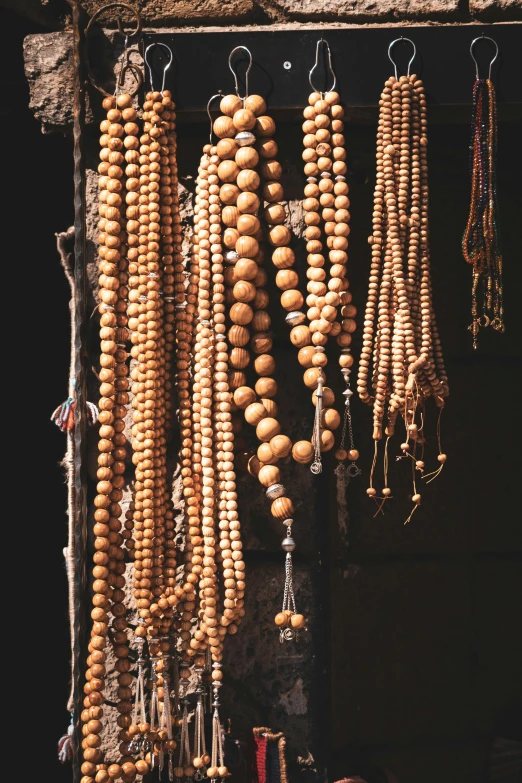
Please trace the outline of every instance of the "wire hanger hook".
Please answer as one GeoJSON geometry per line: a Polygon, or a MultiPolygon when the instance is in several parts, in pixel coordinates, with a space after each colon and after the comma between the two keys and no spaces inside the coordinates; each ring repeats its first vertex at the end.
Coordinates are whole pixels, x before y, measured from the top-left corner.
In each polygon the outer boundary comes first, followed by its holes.
{"type": "Polygon", "coordinates": [[[249,93],[248,89],[249,75],[253,62],[253,58],[249,49],[246,46],[240,45],[231,50],[228,60],[229,68],[234,77],[236,94],[241,100],[245,100],[249,93]],[[242,98],[239,93],[239,86],[238,77],[232,65],[232,59],[234,54],[240,50],[244,50],[248,54],[249,60],[249,64],[245,76],[245,96],[242,98]]]}
{"type": "Polygon", "coordinates": [[[479,66],[474,54],[473,50],[475,45],[480,41],[490,41],[494,45],[495,49],[495,54],[493,58],[490,62],[489,67],[488,79],[491,80],[491,75],[492,67],[499,55],[499,48],[497,42],[492,38],[483,34],[479,37],[475,38],[472,42],[470,46],[470,53],[476,67],[476,79],[479,80],[479,66]]]}
{"type": "Polygon", "coordinates": [[[330,92],[334,90],[336,85],[336,75],[333,69],[331,51],[328,42],[324,38],[320,38],[317,42],[316,47],[316,57],[315,64],[309,72],[309,83],[313,91],[318,92],[323,95],[324,91],[318,90],[314,87],[312,79],[313,73],[319,64],[319,59],[320,45],[323,44],[327,49],[328,69],[333,79],[331,87],[326,91],[330,92]]]}
{"type": "Polygon", "coordinates": [[[163,92],[165,87],[166,75],[167,72],[171,66],[173,61],[173,52],[167,44],[158,41],[150,44],[147,47],[144,54],[144,60],[148,70],[150,84],[152,92],[154,90],[153,83],[153,75],[151,63],[149,61],[148,54],[151,49],[157,46],[161,47],[167,51],[169,55],[169,59],[167,63],[164,67],[162,81],[161,92],[163,92]]]}
{"type": "Polygon", "coordinates": [[[211,106],[214,100],[218,98],[222,99],[223,94],[220,89],[217,94],[213,95],[209,100],[207,104],[207,114],[209,118],[210,124],[210,129],[209,138],[211,145],[213,140],[212,136],[213,134],[213,122],[211,112],[211,106]]]}
{"type": "Polygon", "coordinates": [[[398,80],[398,67],[395,61],[392,56],[392,50],[395,45],[401,42],[408,43],[413,47],[413,53],[408,63],[406,76],[410,77],[410,72],[411,66],[415,58],[417,53],[415,44],[411,39],[401,36],[400,38],[393,40],[390,44],[388,48],[388,56],[394,67],[395,77],[398,80]]]}

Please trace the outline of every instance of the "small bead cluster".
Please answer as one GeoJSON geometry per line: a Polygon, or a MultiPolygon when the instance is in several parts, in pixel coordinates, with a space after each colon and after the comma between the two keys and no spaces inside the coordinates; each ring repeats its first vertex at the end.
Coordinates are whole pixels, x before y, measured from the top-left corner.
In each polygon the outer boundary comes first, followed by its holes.
{"type": "MultiPolygon", "coordinates": [[[[362,401],[372,406],[374,420],[373,435],[377,456],[377,442],[382,438],[385,414],[386,422],[385,433],[388,439],[394,434],[398,413],[404,418],[407,436],[401,447],[404,455],[413,458],[414,511],[421,499],[415,487],[415,469],[423,472],[423,456],[416,453],[418,448],[424,449],[424,405],[431,396],[441,411],[448,393],[448,382],[433,308],[429,250],[427,140],[426,100],[422,81],[413,75],[387,79],[381,96],[377,143],[377,173],[374,197],[373,230],[370,240],[372,259],[357,388],[362,401]]],[[[387,482],[387,451],[385,454],[383,501],[392,494],[387,482]]],[[[372,470],[368,495],[376,499],[372,470]]],[[[444,463],[445,455],[439,453],[439,462],[444,463]]]]}

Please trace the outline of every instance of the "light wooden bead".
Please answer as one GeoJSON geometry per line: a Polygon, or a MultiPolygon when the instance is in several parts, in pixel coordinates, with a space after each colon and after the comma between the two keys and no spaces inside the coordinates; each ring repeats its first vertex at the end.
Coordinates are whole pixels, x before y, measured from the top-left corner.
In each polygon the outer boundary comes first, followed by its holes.
{"type": "Polygon", "coordinates": [[[335,458],[339,460],[339,461],[343,461],[347,456],[348,452],[344,449],[337,449],[335,452],[335,458]]]}
{"type": "Polygon", "coordinates": [[[226,115],[229,117],[233,117],[236,112],[242,108],[242,100],[237,96],[233,94],[222,97],[220,104],[220,109],[224,115],[226,115]]]}
{"type": "Polygon", "coordinates": [[[241,235],[254,235],[259,230],[260,226],[260,222],[258,218],[251,214],[243,214],[238,217],[237,224],[237,228],[241,235]]]}
{"type": "Polygon", "coordinates": [[[218,157],[222,160],[227,160],[235,157],[236,153],[239,148],[237,143],[234,139],[230,138],[222,138],[218,143],[216,147],[216,153],[218,157]]]}
{"type": "Polygon", "coordinates": [[[240,147],[235,156],[235,160],[240,169],[254,169],[259,161],[259,153],[252,147],[240,147]]]}
{"type": "Polygon", "coordinates": [[[332,105],[331,108],[331,115],[334,120],[341,120],[344,116],[344,109],[341,105],[337,104],[338,105],[332,105]]]}
{"type": "Polygon", "coordinates": [[[338,361],[339,361],[339,365],[344,368],[349,368],[353,366],[354,362],[354,357],[350,354],[341,354],[338,361]]]}
{"type": "Polygon", "coordinates": [[[335,442],[335,438],[334,433],[327,429],[321,429],[320,436],[320,451],[323,452],[330,450],[334,446],[335,442]]]}
{"type": "Polygon", "coordinates": [[[254,390],[248,386],[244,386],[236,389],[233,396],[234,401],[238,408],[242,409],[246,409],[251,403],[255,402],[256,398],[256,394],[254,390]]]}
{"type": "Polygon", "coordinates": [[[242,213],[247,213],[251,214],[256,212],[259,209],[260,203],[259,197],[253,192],[246,191],[241,193],[240,194],[237,199],[237,206],[238,210],[242,213]]]}
{"type": "Polygon", "coordinates": [[[265,180],[279,180],[282,175],[282,167],[280,163],[276,160],[267,160],[262,163],[261,168],[261,174],[265,180]]]}
{"type": "Polygon", "coordinates": [[[252,321],[252,327],[253,331],[260,332],[266,331],[270,328],[271,324],[271,319],[268,313],[264,310],[259,310],[254,313],[252,321]]]}
{"type": "Polygon", "coordinates": [[[309,105],[313,107],[317,101],[321,100],[321,94],[317,92],[313,91],[308,97],[308,101],[309,105]]]}
{"type": "Polygon", "coordinates": [[[253,455],[248,461],[247,469],[251,476],[257,477],[261,468],[263,464],[256,455],[253,455]]]}
{"type": "Polygon", "coordinates": [[[260,156],[264,158],[274,158],[278,153],[278,146],[274,139],[267,138],[263,138],[258,141],[257,146],[260,156]]]}
{"type": "Polygon", "coordinates": [[[341,420],[340,414],[336,409],[332,408],[328,408],[322,411],[321,422],[322,426],[326,428],[331,430],[335,430],[339,427],[341,420]]]}
{"type": "Polygon", "coordinates": [[[315,354],[315,349],[312,345],[301,348],[298,353],[298,360],[302,367],[308,368],[312,366],[312,361],[315,354]]]}
{"type": "Polygon", "coordinates": [[[291,238],[291,232],[286,226],[282,225],[275,225],[269,230],[268,235],[269,242],[276,247],[286,245],[290,242],[291,238]]]}
{"type": "Polygon", "coordinates": [[[272,261],[275,266],[279,269],[286,269],[291,267],[295,262],[295,254],[293,250],[289,247],[277,247],[274,251],[272,255],[272,261]]]}
{"type": "Polygon", "coordinates": [[[237,185],[242,191],[253,192],[259,188],[260,184],[260,176],[255,170],[249,169],[242,169],[237,176],[237,185]]]}
{"type": "Polygon", "coordinates": [[[281,304],[284,309],[288,311],[299,310],[301,309],[304,303],[304,299],[302,295],[299,290],[295,289],[291,289],[283,292],[281,296],[281,304]]]}
{"type": "Polygon", "coordinates": [[[355,320],[354,320],[350,318],[347,318],[342,320],[342,328],[343,332],[347,332],[347,333],[351,334],[356,330],[357,326],[355,320]]]}
{"type": "Polygon", "coordinates": [[[267,417],[267,413],[263,405],[259,402],[253,402],[246,407],[244,415],[246,421],[250,424],[254,426],[258,425],[260,421],[267,417]]]}
{"type": "Polygon", "coordinates": [[[259,481],[263,486],[268,487],[274,484],[280,483],[281,478],[279,469],[275,466],[271,465],[264,465],[260,470],[258,476],[259,481]]]}
{"type": "Polygon", "coordinates": [[[223,244],[229,249],[234,249],[236,245],[238,238],[239,240],[240,235],[238,230],[234,228],[227,228],[223,234],[223,244]]]}
{"type": "Polygon", "coordinates": [[[230,310],[230,318],[233,323],[243,325],[249,324],[252,319],[253,315],[253,310],[249,305],[242,303],[235,303],[230,310]]]}
{"type": "Polygon", "coordinates": [[[295,347],[301,348],[310,344],[311,342],[311,336],[309,327],[304,324],[302,324],[295,327],[293,327],[290,333],[290,340],[295,347]]]}
{"type": "Polygon", "coordinates": [[[239,256],[250,259],[253,259],[257,254],[259,250],[259,243],[254,237],[246,236],[242,236],[238,238],[235,249],[239,256]]]}
{"type": "Polygon", "coordinates": [[[224,224],[229,227],[236,227],[237,223],[240,213],[237,206],[225,206],[222,210],[221,219],[224,224]]]}
{"type": "Polygon", "coordinates": [[[273,399],[267,398],[261,398],[261,402],[265,408],[269,417],[277,418],[278,412],[278,407],[276,403],[273,399]]]}
{"type": "Polygon", "coordinates": [[[277,383],[273,378],[267,377],[259,377],[255,384],[255,390],[259,397],[266,397],[270,398],[275,396],[277,392],[278,387],[277,383]]]}
{"type": "Polygon", "coordinates": [[[326,93],[324,97],[326,102],[331,106],[339,103],[340,99],[339,94],[335,91],[330,91],[326,93]]]}
{"type": "Polygon", "coordinates": [[[299,463],[305,464],[310,462],[314,455],[314,450],[311,442],[302,440],[295,443],[292,449],[292,455],[295,461],[299,463]]]}
{"type": "Polygon", "coordinates": [[[336,337],[337,344],[342,347],[346,347],[350,345],[352,341],[352,335],[346,332],[340,332],[336,337]]]}
{"type": "Polygon", "coordinates": [[[257,456],[262,464],[272,465],[276,463],[278,459],[272,452],[269,443],[265,442],[260,444],[257,450],[257,456]]]}
{"type": "Polygon", "coordinates": [[[360,458],[359,457],[359,451],[356,449],[350,449],[348,452],[348,457],[351,461],[355,461],[360,458]]]}
{"type": "Polygon", "coordinates": [[[276,364],[274,358],[269,354],[262,354],[257,356],[254,362],[254,366],[256,373],[260,376],[268,376],[272,374],[275,370],[276,364]]]}
{"type": "Polygon", "coordinates": [[[223,139],[229,139],[234,137],[236,133],[236,129],[232,119],[229,117],[225,115],[219,117],[214,121],[213,128],[215,134],[218,138],[223,139]]]}
{"type": "Polygon", "coordinates": [[[304,628],[306,624],[306,620],[304,616],[300,614],[296,613],[291,615],[290,620],[290,624],[293,629],[298,630],[304,628]]]}
{"type": "MultiPolygon", "coordinates": [[[[242,131],[249,130],[253,129],[256,124],[256,118],[253,112],[247,109],[243,109],[241,108],[234,113],[233,118],[233,124],[237,131],[242,131]]],[[[234,133],[229,135],[235,135],[234,133]]]]}
{"type": "Polygon", "coordinates": [[[280,612],[275,616],[274,621],[276,626],[279,627],[284,627],[288,625],[288,619],[287,615],[283,612],[280,612]]]}
{"type": "Polygon", "coordinates": [[[282,496],[284,497],[277,498],[271,505],[271,514],[277,519],[284,522],[287,519],[292,518],[294,511],[294,507],[290,498],[282,496]]]}
{"type": "Polygon", "coordinates": [[[273,119],[267,115],[259,116],[255,122],[255,132],[257,136],[262,137],[270,137],[274,135],[276,129],[276,125],[273,119]]]}
{"type": "Polygon", "coordinates": [[[232,205],[237,203],[240,191],[236,184],[224,184],[220,189],[219,196],[222,203],[226,205],[232,205]]]}
{"type": "Polygon", "coordinates": [[[312,367],[304,371],[303,378],[305,384],[308,388],[313,389],[317,388],[318,382],[321,372],[319,368],[312,367]]]}
{"type": "MultiPolygon", "coordinates": [[[[234,270],[236,280],[247,280],[249,281],[254,280],[258,273],[259,267],[253,259],[249,257],[243,257],[238,259],[233,268],[234,270]]],[[[238,252],[238,246],[243,247],[238,240],[235,244],[236,252],[238,252]]],[[[248,239],[246,236],[239,239],[248,239]]]]}
{"type": "MultiPolygon", "coordinates": [[[[335,402],[335,395],[333,391],[330,387],[323,386],[323,392],[322,403],[323,407],[331,407],[335,402]]],[[[317,404],[317,398],[315,390],[312,395],[312,401],[315,407],[317,404]]],[[[324,371],[323,374],[324,377],[324,371]]]]}
{"type": "Polygon", "coordinates": [[[275,203],[271,204],[265,209],[263,214],[265,219],[268,223],[272,225],[276,225],[284,223],[286,216],[286,211],[282,204],[275,203]]]}
{"type": "Polygon", "coordinates": [[[252,301],[255,298],[257,290],[255,285],[248,281],[244,280],[240,280],[234,285],[233,290],[233,294],[235,299],[239,302],[247,303],[252,301]]]}
{"type": "Polygon", "coordinates": [[[266,354],[271,350],[273,346],[273,342],[272,338],[270,334],[266,332],[260,332],[252,336],[251,345],[252,351],[257,354],[266,354]]]}
{"type": "Polygon", "coordinates": [[[248,366],[250,359],[249,352],[243,348],[234,347],[230,352],[229,357],[229,362],[231,366],[236,369],[242,369],[248,366]]]}
{"type": "Polygon", "coordinates": [[[235,160],[224,160],[219,164],[217,173],[221,181],[226,183],[230,183],[235,182],[240,170],[235,160]]]}
{"type": "Polygon", "coordinates": [[[245,100],[244,104],[246,109],[252,112],[257,116],[264,114],[266,110],[266,103],[262,97],[256,94],[248,96],[245,100]]]}
{"type": "Polygon", "coordinates": [[[321,114],[326,113],[328,112],[330,108],[330,104],[325,100],[321,98],[314,104],[314,108],[317,114],[321,114]]]}
{"type": "Polygon", "coordinates": [[[290,452],[292,448],[292,443],[291,439],[287,436],[282,434],[278,434],[270,440],[270,447],[274,455],[278,458],[283,458],[287,456],[290,452]]]}
{"type": "Polygon", "coordinates": [[[271,203],[281,201],[284,197],[284,191],[282,186],[280,182],[274,181],[269,182],[265,182],[263,186],[263,196],[265,200],[271,203]]]}
{"type": "Polygon", "coordinates": [[[228,373],[228,382],[230,389],[234,390],[245,385],[246,385],[246,378],[245,373],[239,370],[233,370],[228,373]]]}
{"type": "Polygon", "coordinates": [[[299,278],[296,272],[292,269],[284,269],[277,272],[275,280],[276,284],[278,288],[284,291],[293,288],[297,286],[299,282],[299,278]]]}

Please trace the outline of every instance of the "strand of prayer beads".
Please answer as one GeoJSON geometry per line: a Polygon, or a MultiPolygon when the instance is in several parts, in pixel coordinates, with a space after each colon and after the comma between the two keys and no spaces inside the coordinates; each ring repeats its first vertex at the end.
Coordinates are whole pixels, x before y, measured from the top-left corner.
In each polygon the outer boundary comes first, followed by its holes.
{"type": "Polygon", "coordinates": [[[381,96],[377,143],[377,175],[374,197],[373,232],[369,240],[372,250],[369,289],[357,386],[361,400],[373,408],[375,453],[367,494],[378,503],[377,514],[392,494],[388,484],[388,441],[394,434],[397,417],[400,413],[406,426],[406,437],[401,445],[402,457],[412,459],[413,490],[413,508],[407,523],[420,504],[421,496],[416,489],[416,472],[424,473],[425,404],[431,397],[439,410],[438,439],[440,468],[429,476],[437,476],[447,459],[440,445],[440,415],[449,391],[432,301],[428,220],[427,122],[423,82],[412,75],[387,79],[381,96]],[[384,487],[379,498],[373,484],[378,442],[383,436],[383,427],[387,436],[384,457],[384,487]]]}

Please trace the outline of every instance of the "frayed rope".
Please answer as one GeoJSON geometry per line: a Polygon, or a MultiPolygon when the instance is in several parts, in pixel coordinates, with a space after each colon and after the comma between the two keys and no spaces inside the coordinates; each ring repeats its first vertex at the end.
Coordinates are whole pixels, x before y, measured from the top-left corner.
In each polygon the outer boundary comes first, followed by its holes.
{"type": "Polygon", "coordinates": [[[71,714],[71,721],[66,734],[62,736],[58,742],[58,760],[63,764],[72,760],[74,753],[73,743],[72,740],[74,732],[74,720],[72,712],[71,714]]]}

